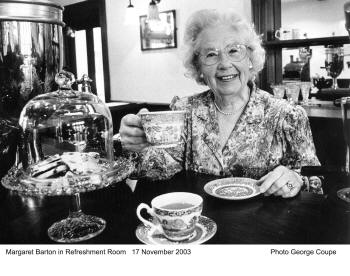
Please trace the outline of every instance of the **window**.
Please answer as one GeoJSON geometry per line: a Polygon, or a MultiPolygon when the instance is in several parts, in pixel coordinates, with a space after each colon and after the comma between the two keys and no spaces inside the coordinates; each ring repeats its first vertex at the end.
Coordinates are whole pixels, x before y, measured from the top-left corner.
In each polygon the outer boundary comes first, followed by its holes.
{"type": "Polygon", "coordinates": [[[107,42],[106,17],[105,6],[105,0],[91,0],[81,2],[74,4],[65,6],[64,17],[64,21],[66,25],[64,66],[70,71],[79,79],[83,74],[87,74],[93,80],[92,87],[92,91],[100,97],[104,102],[110,102],[110,93],[107,42]]]}

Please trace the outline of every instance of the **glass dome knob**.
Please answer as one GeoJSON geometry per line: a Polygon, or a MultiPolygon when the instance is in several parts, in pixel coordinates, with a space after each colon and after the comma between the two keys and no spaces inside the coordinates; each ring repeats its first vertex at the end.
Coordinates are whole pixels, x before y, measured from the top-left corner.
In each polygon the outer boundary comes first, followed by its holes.
{"type": "Polygon", "coordinates": [[[57,73],[55,77],[55,81],[58,85],[60,89],[67,90],[69,89],[70,90],[72,85],[75,81],[75,75],[70,72],[63,70],[58,73],[57,73]]]}
{"type": "Polygon", "coordinates": [[[83,75],[78,81],[77,79],[77,84],[82,84],[82,91],[85,92],[92,92],[91,89],[91,84],[93,81],[87,74],[83,74],[83,75]]]}

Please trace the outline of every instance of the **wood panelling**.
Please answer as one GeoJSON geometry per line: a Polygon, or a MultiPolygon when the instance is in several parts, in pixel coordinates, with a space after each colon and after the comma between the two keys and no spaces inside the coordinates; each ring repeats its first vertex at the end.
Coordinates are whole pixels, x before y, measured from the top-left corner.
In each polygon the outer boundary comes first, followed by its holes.
{"type": "MultiPolygon", "coordinates": [[[[252,12],[254,25],[257,32],[262,35],[263,41],[268,41],[273,40],[274,32],[281,27],[281,0],[252,0],[252,12]]],[[[282,82],[282,52],[281,48],[278,49],[267,49],[266,56],[266,61],[265,66],[259,76],[258,81],[258,86],[263,89],[267,91],[271,91],[270,85],[274,83],[282,82]]]]}

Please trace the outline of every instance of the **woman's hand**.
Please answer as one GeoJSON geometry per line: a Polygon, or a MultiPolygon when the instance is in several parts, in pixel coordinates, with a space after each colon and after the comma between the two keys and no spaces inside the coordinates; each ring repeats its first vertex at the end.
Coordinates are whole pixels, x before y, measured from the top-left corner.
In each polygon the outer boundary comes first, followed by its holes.
{"type": "MultiPolygon", "coordinates": [[[[122,148],[129,151],[140,152],[149,145],[146,139],[145,133],[142,126],[140,116],[133,114],[126,114],[121,120],[119,132],[121,138],[122,148]]],[[[149,112],[145,107],[138,112],[138,114],[144,112],[149,112]]]]}
{"type": "Polygon", "coordinates": [[[303,181],[301,177],[295,172],[284,166],[279,166],[258,180],[257,185],[260,186],[260,191],[266,196],[273,195],[277,196],[281,196],[284,198],[293,197],[297,195],[303,185],[303,181]]]}

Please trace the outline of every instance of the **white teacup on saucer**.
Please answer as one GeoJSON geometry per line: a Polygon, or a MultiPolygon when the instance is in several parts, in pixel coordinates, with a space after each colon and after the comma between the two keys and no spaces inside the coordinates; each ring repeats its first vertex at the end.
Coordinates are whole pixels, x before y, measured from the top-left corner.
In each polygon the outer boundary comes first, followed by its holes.
{"type": "Polygon", "coordinates": [[[150,227],[153,231],[157,231],[170,240],[175,241],[180,241],[190,239],[194,234],[195,227],[201,214],[203,206],[203,201],[202,197],[196,194],[184,192],[174,192],[172,193],[163,194],[154,198],[151,202],[151,207],[144,203],[141,203],[137,208],[137,216],[145,225],[150,227]],[[149,214],[153,217],[153,222],[147,220],[142,217],[141,212],[142,209],[146,209],[149,214]]]}

